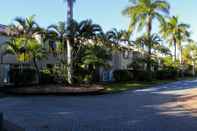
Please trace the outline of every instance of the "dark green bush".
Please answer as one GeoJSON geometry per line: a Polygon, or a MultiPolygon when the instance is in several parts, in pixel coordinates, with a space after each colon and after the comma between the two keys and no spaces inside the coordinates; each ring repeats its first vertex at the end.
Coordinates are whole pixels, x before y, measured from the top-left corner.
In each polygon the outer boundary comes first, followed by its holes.
{"type": "Polygon", "coordinates": [[[176,79],[178,77],[178,73],[177,69],[173,68],[166,68],[162,70],[158,70],[156,73],[156,78],[161,80],[170,79],[176,79]]]}
{"type": "Polygon", "coordinates": [[[31,68],[26,68],[22,69],[18,68],[12,68],[10,72],[11,78],[11,82],[15,84],[14,85],[18,86],[22,86],[34,84],[38,81],[37,80],[36,70],[31,68]]]}
{"type": "Polygon", "coordinates": [[[114,78],[116,82],[122,82],[129,81],[133,80],[133,75],[132,71],[128,70],[115,70],[113,73],[114,78]]]}
{"type": "Polygon", "coordinates": [[[41,84],[49,84],[54,83],[54,78],[52,74],[47,70],[42,70],[40,73],[40,81],[39,79],[40,83],[41,84]]]}
{"type": "Polygon", "coordinates": [[[192,77],[193,76],[192,71],[193,68],[192,65],[185,65],[183,72],[183,76],[186,77],[192,77]]]}
{"type": "Polygon", "coordinates": [[[143,71],[138,71],[134,70],[133,72],[134,76],[134,80],[141,81],[152,81],[155,77],[155,76],[153,72],[145,71],[141,70],[143,71]]]}

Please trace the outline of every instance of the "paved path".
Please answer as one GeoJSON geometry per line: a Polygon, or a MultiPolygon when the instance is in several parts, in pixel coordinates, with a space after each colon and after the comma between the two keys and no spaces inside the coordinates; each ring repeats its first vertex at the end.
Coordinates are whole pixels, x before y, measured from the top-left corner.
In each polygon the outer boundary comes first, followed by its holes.
{"type": "Polygon", "coordinates": [[[173,83],[159,86],[149,89],[124,92],[125,93],[116,94],[93,96],[49,96],[43,97],[39,96],[33,97],[11,97],[0,99],[0,112],[4,112],[6,119],[26,129],[26,131],[193,131],[197,130],[197,118],[193,116],[182,108],[178,106],[169,106],[167,103],[176,102],[178,96],[184,95],[184,90],[189,90],[197,85],[197,81],[181,81],[173,83]]]}

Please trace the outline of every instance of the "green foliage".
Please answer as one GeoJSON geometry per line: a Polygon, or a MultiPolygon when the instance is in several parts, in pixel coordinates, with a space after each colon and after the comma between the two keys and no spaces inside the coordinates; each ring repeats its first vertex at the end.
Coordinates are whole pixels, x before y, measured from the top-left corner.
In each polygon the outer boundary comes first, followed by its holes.
{"type": "Polygon", "coordinates": [[[133,80],[133,72],[128,70],[116,70],[113,72],[113,76],[116,82],[122,82],[129,81],[133,80]]]}
{"type": "Polygon", "coordinates": [[[17,86],[23,86],[27,85],[36,84],[33,82],[37,82],[36,79],[37,81],[36,73],[35,69],[27,68],[22,69],[20,68],[12,68],[10,72],[11,76],[11,81],[17,86]]]}
{"type": "Polygon", "coordinates": [[[172,68],[167,68],[160,70],[159,69],[156,73],[156,78],[160,80],[175,79],[178,77],[178,72],[176,68],[174,68],[170,67],[172,68]]]}
{"type": "Polygon", "coordinates": [[[166,68],[170,67],[173,68],[177,68],[177,70],[180,66],[179,61],[175,61],[175,63],[172,58],[173,57],[164,57],[162,60],[164,68],[166,67],[166,68]]]}
{"type": "Polygon", "coordinates": [[[49,84],[54,83],[54,77],[49,69],[46,68],[46,69],[41,70],[40,73],[40,84],[49,84]]]}
{"type": "Polygon", "coordinates": [[[64,63],[60,63],[62,64],[56,65],[54,66],[52,71],[53,71],[54,80],[57,84],[58,83],[64,84],[67,83],[67,65],[64,63]]]}
{"type": "Polygon", "coordinates": [[[138,59],[134,59],[130,65],[128,67],[134,68],[132,69],[134,70],[144,70],[144,67],[146,63],[146,59],[144,58],[136,58],[138,59]]]}
{"type": "Polygon", "coordinates": [[[193,61],[194,63],[193,64],[197,63],[197,44],[195,43],[190,43],[186,45],[183,49],[183,60],[185,64],[192,64],[193,61]]]}
{"type": "Polygon", "coordinates": [[[152,81],[154,78],[154,72],[147,71],[141,70],[142,71],[136,70],[133,71],[134,76],[134,80],[141,81],[152,81]]]}
{"type": "MultiPolygon", "coordinates": [[[[189,41],[190,41],[190,32],[188,31],[190,27],[189,25],[184,23],[180,23],[178,17],[174,16],[168,20],[165,24],[161,25],[161,31],[160,31],[162,35],[168,42],[170,46],[174,46],[174,56],[176,61],[177,46],[179,50],[180,51],[180,55],[183,55],[182,54],[182,42],[189,41]]],[[[179,56],[181,57],[183,56],[179,56]]]]}
{"type": "Polygon", "coordinates": [[[94,77],[97,73],[97,69],[101,67],[107,68],[110,66],[107,62],[107,60],[111,58],[110,51],[102,46],[96,45],[85,45],[81,47],[79,55],[76,58],[75,63],[74,61],[75,73],[74,71],[75,76],[75,80],[79,82],[79,83],[84,82],[89,82],[94,81],[94,77]]]}
{"type": "MultiPolygon", "coordinates": [[[[152,28],[152,24],[155,19],[159,21],[159,23],[163,24],[165,20],[164,17],[164,15],[169,14],[170,5],[165,1],[155,0],[137,0],[133,1],[133,0],[129,2],[131,2],[131,6],[130,6],[123,10],[123,15],[129,16],[130,18],[130,23],[129,30],[133,30],[130,28],[137,28],[139,32],[140,31],[143,30],[146,25],[147,28],[147,36],[150,37],[152,28]]],[[[149,47],[151,47],[150,44],[149,47]]],[[[151,38],[147,38],[149,39],[151,38]]],[[[148,43],[149,45],[149,42],[148,43]]]]}

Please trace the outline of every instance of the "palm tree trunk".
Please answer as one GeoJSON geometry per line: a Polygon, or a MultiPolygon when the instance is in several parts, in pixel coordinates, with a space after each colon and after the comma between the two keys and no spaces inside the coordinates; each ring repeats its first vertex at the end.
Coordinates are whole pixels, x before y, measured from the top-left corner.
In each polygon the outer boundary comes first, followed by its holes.
{"type": "Polygon", "coordinates": [[[150,72],[151,72],[151,51],[152,47],[151,38],[152,24],[152,20],[151,16],[149,16],[147,26],[147,30],[148,44],[148,53],[147,66],[147,71],[150,72]]]}
{"type": "MultiPolygon", "coordinates": [[[[68,74],[67,72],[68,83],[71,84],[72,84],[72,50],[71,39],[68,39],[67,42],[67,63],[68,69],[67,67],[68,74]]],[[[67,0],[67,22],[70,23],[72,21],[73,17],[73,0],[67,0]]]]}
{"type": "Polygon", "coordinates": [[[180,52],[179,61],[181,65],[183,64],[182,57],[182,47],[180,47],[180,52]]]}
{"type": "Polygon", "coordinates": [[[33,58],[33,63],[36,70],[37,77],[38,79],[38,84],[40,80],[40,72],[35,58],[33,58]]]}
{"type": "Polygon", "coordinates": [[[173,39],[174,43],[174,57],[173,61],[176,62],[177,47],[176,40],[175,38],[173,39]]]}
{"type": "Polygon", "coordinates": [[[192,60],[192,64],[193,68],[192,69],[192,74],[194,78],[195,76],[195,62],[196,61],[192,60]]]}
{"type": "Polygon", "coordinates": [[[180,49],[179,60],[181,67],[181,77],[184,77],[184,68],[182,58],[182,48],[180,43],[179,46],[180,44],[180,49]]]}
{"type": "Polygon", "coordinates": [[[71,84],[72,84],[72,49],[71,40],[67,40],[67,68],[68,74],[67,72],[68,83],[71,84]]]}

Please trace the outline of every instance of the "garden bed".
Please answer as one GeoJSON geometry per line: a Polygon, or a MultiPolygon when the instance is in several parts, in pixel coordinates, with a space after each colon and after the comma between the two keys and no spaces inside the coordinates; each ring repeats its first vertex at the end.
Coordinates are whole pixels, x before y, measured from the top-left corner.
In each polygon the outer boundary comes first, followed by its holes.
{"type": "Polygon", "coordinates": [[[69,94],[73,95],[76,94],[94,94],[101,93],[104,89],[105,88],[99,85],[84,85],[72,86],[54,85],[41,85],[43,86],[38,86],[20,87],[19,88],[13,87],[6,87],[2,89],[3,92],[11,94],[20,95],[49,95],[51,94],[56,95],[60,94],[61,95],[66,94],[70,95],[69,94]]]}

